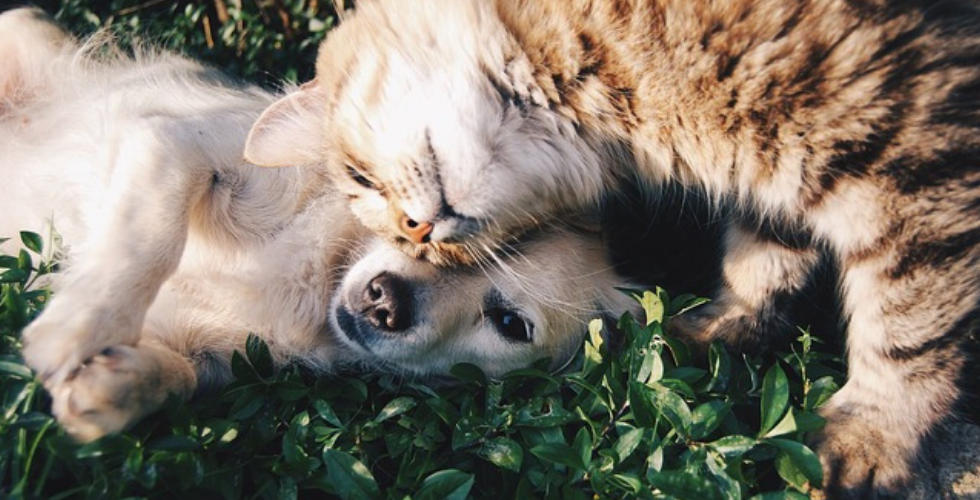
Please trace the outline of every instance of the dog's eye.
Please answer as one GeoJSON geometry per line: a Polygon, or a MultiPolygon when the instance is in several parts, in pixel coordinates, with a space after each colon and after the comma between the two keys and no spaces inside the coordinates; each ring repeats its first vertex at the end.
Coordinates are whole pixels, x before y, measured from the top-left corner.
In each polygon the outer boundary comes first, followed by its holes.
{"type": "Polygon", "coordinates": [[[347,165],[346,167],[349,177],[362,186],[369,189],[376,189],[376,184],[369,179],[357,169],[351,165],[347,165]]]}
{"type": "Polygon", "coordinates": [[[513,341],[525,343],[529,343],[533,342],[533,325],[526,321],[519,315],[513,311],[501,308],[491,308],[485,312],[486,317],[491,321],[496,329],[506,338],[513,341]]]}

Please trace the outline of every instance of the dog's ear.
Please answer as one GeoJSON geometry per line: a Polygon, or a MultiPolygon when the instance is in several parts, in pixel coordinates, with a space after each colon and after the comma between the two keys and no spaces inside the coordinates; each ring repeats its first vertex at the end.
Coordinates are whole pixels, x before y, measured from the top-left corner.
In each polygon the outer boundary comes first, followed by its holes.
{"type": "Polygon", "coordinates": [[[6,11],[0,14],[0,113],[7,106],[29,100],[46,92],[49,87],[58,83],[48,70],[52,60],[74,43],[69,34],[55,23],[53,19],[41,10],[34,7],[24,7],[6,11]]]}
{"type": "Polygon", "coordinates": [[[246,140],[244,155],[246,161],[259,166],[270,167],[283,167],[310,164],[319,161],[325,135],[324,129],[326,120],[325,100],[316,80],[307,83],[279,100],[266,109],[254,124],[246,140]]]}

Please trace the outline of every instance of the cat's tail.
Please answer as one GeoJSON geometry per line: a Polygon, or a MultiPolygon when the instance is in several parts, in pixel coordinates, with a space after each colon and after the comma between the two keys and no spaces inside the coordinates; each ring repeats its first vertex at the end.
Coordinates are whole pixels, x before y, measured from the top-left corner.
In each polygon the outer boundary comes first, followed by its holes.
{"type": "Polygon", "coordinates": [[[43,11],[34,7],[24,7],[0,13],[0,119],[11,110],[44,95],[56,83],[54,74],[50,71],[53,61],[69,47],[74,47],[75,43],[68,33],[60,27],[43,11]]]}

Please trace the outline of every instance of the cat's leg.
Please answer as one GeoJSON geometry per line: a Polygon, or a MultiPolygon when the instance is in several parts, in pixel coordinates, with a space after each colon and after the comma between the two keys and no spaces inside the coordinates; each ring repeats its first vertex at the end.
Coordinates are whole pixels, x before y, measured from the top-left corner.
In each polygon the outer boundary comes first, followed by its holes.
{"type": "Polygon", "coordinates": [[[787,314],[806,286],[814,268],[820,260],[819,252],[809,244],[809,238],[804,235],[777,237],[774,232],[732,222],[726,227],[725,244],[721,282],[711,302],[672,320],[668,326],[670,332],[701,346],[717,339],[734,348],[752,351],[764,349],[774,334],[787,332],[790,327],[787,314]]]}
{"type": "Polygon", "coordinates": [[[90,441],[111,433],[119,432],[160,407],[172,395],[182,399],[189,399],[197,387],[197,379],[191,361],[184,356],[152,340],[142,340],[136,346],[120,345],[107,347],[71,372],[65,381],[55,386],[51,392],[53,401],[52,410],[59,422],[71,436],[80,441],[90,441]]]}
{"type": "Polygon", "coordinates": [[[828,420],[815,446],[823,463],[829,499],[903,498],[898,490],[917,471],[915,462],[926,435],[951,413],[960,392],[956,384],[964,369],[966,341],[980,322],[980,290],[976,266],[980,253],[973,244],[952,234],[933,242],[921,241],[922,234],[911,235],[907,240],[882,238],[876,250],[843,257],[844,311],[849,315],[848,340],[849,381],[820,411],[828,420]]]}
{"type": "Polygon", "coordinates": [[[105,153],[112,163],[92,167],[93,184],[107,176],[107,196],[85,241],[73,243],[68,269],[54,298],[41,315],[24,332],[24,357],[51,392],[81,365],[107,347],[121,345],[135,346],[139,340],[145,314],[164,280],[177,268],[186,240],[191,209],[207,192],[211,171],[196,147],[197,129],[163,116],[139,118],[120,126],[118,147],[105,153]]]}

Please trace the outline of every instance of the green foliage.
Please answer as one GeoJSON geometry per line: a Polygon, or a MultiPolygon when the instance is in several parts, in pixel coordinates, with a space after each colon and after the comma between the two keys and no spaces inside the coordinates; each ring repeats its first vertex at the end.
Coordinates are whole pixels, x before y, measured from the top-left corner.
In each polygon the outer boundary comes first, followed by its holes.
{"type": "Polygon", "coordinates": [[[614,326],[627,338],[624,346],[612,352],[605,339],[612,326],[595,319],[580,353],[578,368],[563,374],[547,373],[542,363],[491,381],[472,364],[455,367],[456,385],[437,388],[387,375],[353,373],[319,380],[295,367],[275,372],[267,346],[254,335],[231,360],[236,381],[215,396],[186,404],[174,401],[130,431],[81,446],[72,443],[48,414],[48,399],[19,357],[18,333],[49,297],[45,291],[31,291],[29,284],[52,269],[43,262],[41,241],[28,233],[21,238],[32,251],[0,259],[4,278],[0,286],[3,349],[0,353],[0,435],[0,495],[17,498],[297,498],[315,494],[346,499],[538,498],[760,499],[801,497],[822,478],[818,460],[802,441],[805,433],[823,424],[813,411],[835,387],[834,357],[811,350],[815,339],[804,331],[789,353],[765,360],[730,353],[715,343],[704,356],[692,353],[663,332],[669,313],[684,309],[689,296],[672,300],[661,290],[634,294],[647,312],[644,322],[626,315],[614,326]]]}
{"type": "Polygon", "coordinates": [[[221,67],[232,74],[268,85],[277,85],[281,80],[304,81],[312,78],[318,44],[338,19],[331,0],[181,0],[177,1],[143,0],[113,0],[102,2],[82,0],[50,0],[39,3],[60,22],[79,35],[88,35],[100,29],[108,29],[116,35],[123,46],[148,42],[151,46],[180,51],[192,57],[221,67]]]}

